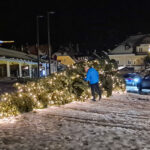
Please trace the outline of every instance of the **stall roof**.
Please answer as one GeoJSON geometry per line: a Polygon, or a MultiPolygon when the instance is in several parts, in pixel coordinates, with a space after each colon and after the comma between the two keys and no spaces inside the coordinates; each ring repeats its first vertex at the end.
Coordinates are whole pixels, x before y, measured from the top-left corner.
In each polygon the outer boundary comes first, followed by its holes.
{"type": "Polygon", "coordinates": [[[37,56],[35,55],[29,54],[22,52],[10,49],[8,49],[0,47],[0,57],[12,58],[25,59],[23,60],[37,61],[37,56]]]}

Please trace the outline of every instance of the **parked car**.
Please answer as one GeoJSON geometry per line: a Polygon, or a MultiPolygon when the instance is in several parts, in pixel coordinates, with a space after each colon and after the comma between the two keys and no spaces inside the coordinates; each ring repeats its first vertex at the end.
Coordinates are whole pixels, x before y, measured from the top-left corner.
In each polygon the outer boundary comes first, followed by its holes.
{"type": "Polygon", "coordinates": [[[142,89],[150,89],[150,75],[147,75],[143,77],[141,81],[138,85],[139,93],[143,92],[142,91],[142,89]]]}
{"type": "Polygon", "coordinates": [[[141,78],[140,74],[134,73],[127,73],[129,74],[125,74],[124,77],[126,85],[132,86],[136,86],[141,82],[142,76],[141,78]]]}

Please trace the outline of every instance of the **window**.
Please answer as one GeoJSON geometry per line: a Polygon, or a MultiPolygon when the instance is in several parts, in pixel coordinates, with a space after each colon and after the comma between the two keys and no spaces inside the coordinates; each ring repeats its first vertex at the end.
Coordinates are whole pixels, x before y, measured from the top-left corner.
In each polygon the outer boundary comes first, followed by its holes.
{"type": "Polygon", "coordinates": [[[126,43],[125,46],[125,50],[128,50],[130,47],[130,45],[126,43]]]}
{"type": "Polygon", "coordinates": [[[139,52],[142,52],[142,48],[139,48],[139,52]]]}
{"type": "Polygon", "coordinates": [[[128,60],[128,63],[129,65],[133,63],[132,62],[131,60],[128,60]]]}
{"type": "Polygon", "coordinates": [[[119,64],[119,60],[116,60],[117,64],[119,64]]]}

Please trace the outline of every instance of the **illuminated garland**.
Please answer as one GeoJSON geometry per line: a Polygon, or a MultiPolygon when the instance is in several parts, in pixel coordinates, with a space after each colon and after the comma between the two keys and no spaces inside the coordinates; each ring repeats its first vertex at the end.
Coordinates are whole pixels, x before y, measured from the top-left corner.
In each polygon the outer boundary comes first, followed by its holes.
{"type": "Polygon", "coordinates": [[[17,83],[14,85],[17,89],[17,92],[10,94],[6,93],[1,96],[0,109],[0,117],[3,117],[14,116],[20,113],[32,111],[33,109],[40,108],[44,108],[51,105],[60,105],[68,103],[74,101],[84,101],[91,97],[90,87],[89,89],[88,83],[83,80],[86,74],[84,70],[84,66],[87,65],[92,66],[99,71],[100,75],[100,85],[102,88],[103,93],[103,97],[110,96],[111,96],[112,92],[117,91],[124,91],[125,89],[125,85],[122,79],[118,77],[118,73],[117,73],[115,64],[109,60],[103,60],[99,61],[97,60],[93,60],[95,61],[77,63],[77,64],[69,66],[68,67],[65,71],[57,73],[52,74],[51,76],[46,78],[40,79],[36,82],[29,82],[26,84],[21,84],[17,83]]]}

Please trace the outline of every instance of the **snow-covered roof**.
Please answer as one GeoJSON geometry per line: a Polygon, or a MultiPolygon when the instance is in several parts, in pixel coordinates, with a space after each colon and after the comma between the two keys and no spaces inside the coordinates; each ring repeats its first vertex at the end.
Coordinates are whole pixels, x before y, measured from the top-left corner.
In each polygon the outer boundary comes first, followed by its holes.
{"type": "Polygon", "coordinates": [[[133,48],[131,47],[127,50],[125,50],[125,46],[121,44],[122,45],[120,45],[111,51],[110,52],[109,54],[132,54],[133,52],[133,48]]]}
{"type": "Polygon", "coordinates": [[[134,49],[132,48],[144,38],[148,36],[150,37],[150,34],[145,34],[141,35],[129,36],[129,38],[128,38],[124,41],[111,51],[110,52],[109,54],[128,54],[133,53],[133,51],[134,49]],[[125,46],[128,46],[128,48],[125,48],[125,46]]]}
{"type": "MultiPolygon", "coordinates": [[[[147,35],[134,35],[136,36],[131,36],[128,38],[122,43],[123,45],[128,44],[131,46],[134,46],[135,43],[142,38],[146,36],[147,35]]],[[[149,35],[148,33],[147,36],[149,35]]]]}
{"type": "Polygon", "coordinates": [[[17,58],[27,60],[37,61],[37,56],[36,55],[28,54],[23,52],[12,50],[13,49],[8,49],[0,47],[0,57],[13,58],[17,58]]]}

